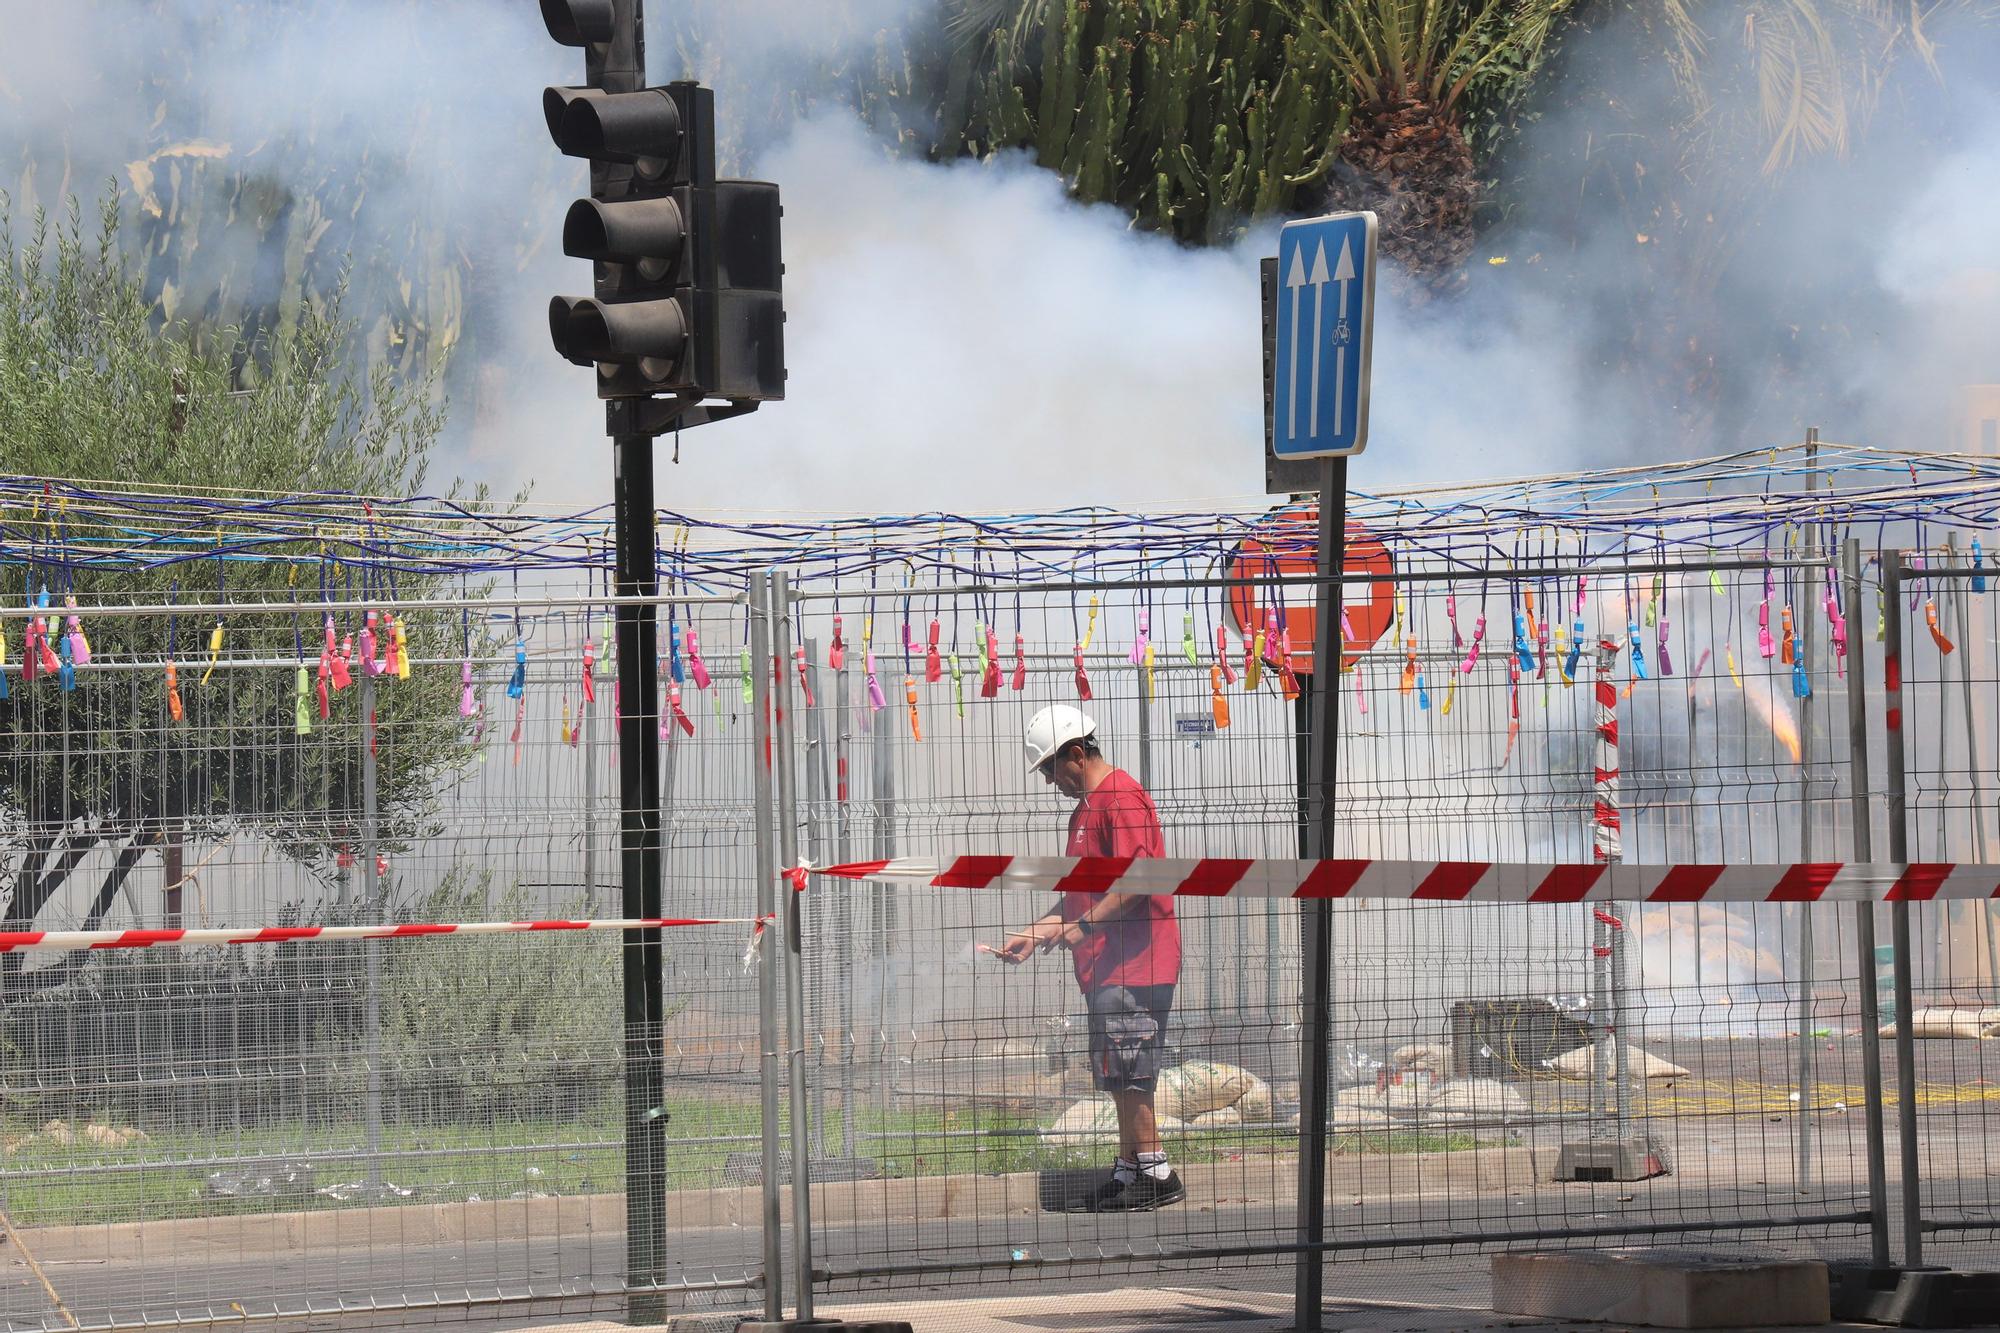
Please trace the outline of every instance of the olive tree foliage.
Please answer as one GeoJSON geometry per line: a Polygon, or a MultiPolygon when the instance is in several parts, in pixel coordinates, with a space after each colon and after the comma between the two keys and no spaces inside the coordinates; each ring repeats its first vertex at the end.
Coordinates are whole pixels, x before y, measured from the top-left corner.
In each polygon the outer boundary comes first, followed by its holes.
{"type": "MultiPolygon", "coordinates": [[[[19,219],[0,201],[0,479],[0,603],[18,608],[47,588],[57,608],[71,594],[83,605],[93,664],[76,670],[74,686],[13,674],[0,710],[0,929],[100,924],[148,853],[173,847],[197,868],[203,849],[242,836],[327,874],[341,874],[359,835],[361,722],[353,688],[334,696],[333,714],[300,735],[296,666],[202,672],[215,616],[89,617],[90,604],[312,600],[329,577],[343,594],[370,586],[329,556],[366,550],[365,512],[356,498],[353,528],[319,543],[263,544],[241,559],[258,532],[233,517],[202,524],[202,493],[406,495],[418,488],[443,419],[432,371],[413,379],[390,368],[351,374],[339,292],[301,302],[298,319],[256,338],[164,319],[122,254],[114,203],[105,202],[93,227],[73,200],[64,219],[19,219]],[[60,505],[30,477],[161,490],[158,519],[115,516],[81,496],[60,505]],[[165,668],[177,658],[181,719],[173,719],[165,668]]],[[[378,844],[391,851],[435,820],[438,794],[470,757],[467,730],[456,711],[458,670],[432,666],[377,686],[378,844]]],[[[223,616],[225,655],[315,664],[323,627],[316,616],[266,613],[223,616]]],[[[13,953],[0,960],[0,1002],[71,979],[87,954],[25,972],[13,953]]],[[[459,616],[408,617],[413,657],[459,657],[459,616]]],[[[405,597],[440,591],[438,580],[398,575],[392,591],[405,597]]],[[[22,619],[0,621],[14,663],[23,651],[22,619]]]]}

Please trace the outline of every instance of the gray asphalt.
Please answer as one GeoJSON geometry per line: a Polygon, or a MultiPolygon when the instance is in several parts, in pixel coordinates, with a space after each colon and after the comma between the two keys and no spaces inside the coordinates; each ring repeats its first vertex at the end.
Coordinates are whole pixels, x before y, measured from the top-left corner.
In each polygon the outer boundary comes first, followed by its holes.
{"type": "MultiPolygon", "coordinates": [[[[549,1322],[556,1317],[622,1311],[623,1236],[604,1234],[264,1257],[201,1253],[151,1254],[127,1263],[51,1263],[46,1275],[83,1326],[250,1316],[271,1330],[406,1327],[435,1323],[496,1330],[549,1322]],[[437,1308],[337,1314],[329,1307],[404,1306],[411,1300],[437,1308]]],[[[998,1263],[986,1270],[868,1278],[838,1277],[823,1288],[823,1300],[922,1299],[1007,1288],[1040,1294],[1171,1281],[1228,1291],[1288,1288],[1292,1261],[1282,1256],[1105,1263],[1111,1255],[1279,1240],[1293,1225],[1290,1207],[1248,1206],[1218,1211],[1182,1208],[1134,1218],[1047,1214],[824,1228],[815,1255],[816,1267],[837,1273],[918,1260],[930,1265],[998,1263]]],[[[1644,1185],[1578,1185],[1514,1197],[1490,1194],[1331,1208],[1332,1236],[1354,1240],[1573,1227],[1617,1228],[1725,1217],[1769,1217],[1774,1203],[1795,1202],[1799,1213],[1847,1211],[1851,1199],[1773,1200],[1762,1187],[1664,1191],[1650,1199],[1644,1185]]],[[[1327,1296],[1476,1306],[1486,1300],[1485,1246],[1431,1244],[1426,1247],[1338,1254],[1330,1261],[1327,1296]]],[[[1708,1252],[1858,1256],[1866,1252],[1865,1232],[1841,1227],[1605,1237],[1598,1244],[1676,1244],[1708,1252]]],[[[744,1274],[757,1253],[755,1232],[718,1228],[674,1233],[669,1253],[678,1273],[693,1281],[744,1274]]],[[[3,1310],[9,1330],[66,1327],[25,1265],[7,1252],[3,1310]]],[[[743,1309],[759,1300],[752,1292],[728,1291],[683,1298],[676,1306],[690,1310],[743,1309]]],[[[1994,1242],[1988,1235],[1970,1247],[1990,1264],[1994,1242]]]]}

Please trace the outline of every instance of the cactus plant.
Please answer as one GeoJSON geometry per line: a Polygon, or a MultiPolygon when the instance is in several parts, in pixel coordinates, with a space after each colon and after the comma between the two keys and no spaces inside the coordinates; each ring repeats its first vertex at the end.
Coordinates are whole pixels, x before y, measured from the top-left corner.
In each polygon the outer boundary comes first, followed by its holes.
{"type": "Polygon", "coordinates": [[[1193,243],[1226,242],[1253,216],[1290,208],[1301,188],[1324,177],[1345,121],[1335,76],[1327,58],[1295,42],[1280,6],[1260,0],[1222,6],[1207,0],[1037,0],[1031,22],[999,22],[973,44],[978,54],[961,98],[946,97],[937,150],[943,156],[1024,147],[1043,165],[1060,172],[1080,201],[1112,203],[1130,212],[1138,225],[1193,243]]]}

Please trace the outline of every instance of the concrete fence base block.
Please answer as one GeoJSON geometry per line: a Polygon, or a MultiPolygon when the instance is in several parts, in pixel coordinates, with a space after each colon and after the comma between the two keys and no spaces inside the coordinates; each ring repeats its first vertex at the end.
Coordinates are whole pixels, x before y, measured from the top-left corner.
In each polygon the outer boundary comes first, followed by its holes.
{"type": "Polygon", "coordinates": [[[1874,1268],[1861,1263],[1837,1263],[1830,1266],[1833,1308],[1838,1317],[1910,1328],[2000,1328],[2000,1272],[1970,1272],[1941,1269],[1874,1268]]]}
{"type": "Polygon", "coordinates": [[[1552,1177],[1555,1182],[1634,1182],[1668,1174],[1670,1170],[1663,1150],[1650,1139],[1639,1138],[1613,1141],[1572,1142],[1561,1145],[1552,1177]]]}
{"type": "Polygon", "coordinates": [[[1803,1260],[1744,1261],[1659,1250],[1614,1250],[1499,1254],[1491,1260],[1493,1307],[1497,1312],[1558,1319],[1578,1319],[1685,1329],[1764,1327],[1823,1324],[1830,1319],[1829,1277],[1825,1263],[1803,1260]]]}
{"type": "Polygon", "coordinates": [[[737,1325],[737,1333],[856,1333],[913,1333],[912,1326],[906,1321],[881,1321],[847,1322],[836,1319],[793,1320],[777,1321],[745,1320],[737,1325]]]}

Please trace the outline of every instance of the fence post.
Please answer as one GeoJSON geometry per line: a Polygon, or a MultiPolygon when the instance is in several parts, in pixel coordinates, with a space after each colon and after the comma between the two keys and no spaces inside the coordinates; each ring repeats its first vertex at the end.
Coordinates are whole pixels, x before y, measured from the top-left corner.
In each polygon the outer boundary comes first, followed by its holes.
{"type": "MultiPolygon", "coordinates": [[[[896,899],[882,881],[870,884],[871,945],[877,966],[875,1054],[879,1113],[886,1118],[893,1108],[896,1064],[893,1018],[900,991],[895,965],[898,928],[896,899]]],[[[872,713],[871,773],[874,802],[874,858],[889,859],[898,854],[894,713],[886,709],[872,713]]]]}
{"type": "MultiPolygon", "coordinates": [[[[1967,741],[1967,767],[1971,790],[1972,825],[1975,860],[1982,865],[1988,863],[1988,843],[1979,740],[1980,722],[1975,705],[1972,655],[1974,643],[1970,628],[1968,603],[1971,586],[1969,579],[1954,579],[1950,584],[1959,649],[1957,662],[1967,741]]],[[[1958,909],[1977,927],[1974,938],[1984,937],[1990,995],[2000,999],[2000,939],[1996,939],[1993,906],[1969,902],[1958,909]]],[[[1956,567],[1958,553],[1956,532],[1947,534],[1946,545],[1949,562],[1956,567]]],[[[1968,553],[1967,569],[1975,564],[1968,553]]]]}
{"type": "MultiPolygon", "coordinates": [[[[835,907],[836,935],[836,965],[841,983],[837,986],[842,1046],[840,1057],[840,1082],[841,1158],[851,1162],[855,1155],[856,1141],[853,1096],[853,1080],[856,1049],[853,1006],[854,946],[853,894],[844,880],[839,888],[835,907]]],[[[834,676],[836,697],[834,794],[836,823],[835,856],[842,864],[852,860],[852,810],[850,800],[851,716],[850,680],[844,650],[834,676]]]]}
{"type": "MultiPolygon", "coordinates": [[[[364,919],[380,920],[382,911],[379,876],[379,834],[376,694],[372,660],[361,663],[358,697],[361,727],[362,828],[361,840],[364,919]]],[[[365,1131],[368,1156],[367,1181],[372,1195],[379,1203],[382,1184],[382,1103],[380,973],[382,944],[377,939],[364,943],[364,989],[365,1131]]]]}
{"type": "MultiPolygon", "coordinates": [[[[790,622],[804,654],[796,659],[804,676],[798,705],[803,724],[795,729],[802,748],[804,803],[792,805],[795,825],[802,825],[805,854],[815,864],[829,864],[828,783],[825,708],[817,661],[817,641],[805,635],[802,620],[790,622]]],[[[825,1047],[822,1039],[814,1063],[816,1074],[811,1080],[812,1123],[818,1126],[823,1137],[829,1131],[825,1108],[825,1047]]],[[[817,936],[825,931],[828,912],[823,889],[815,889],[806,918],[817,936]]],[[[823,1156],[831,1155],[830,1145],[822,1141],[817,1151],[823,1156]]]]}
{"type": "Polygon", "coordinates": [[[1137,709],[1138,775],[1141,786],[1151,792],[1153,780],[1152,694],[1149,686],[1151,673],[1143,663],[1134,669],[1135,694],[1137,709]]]}
{"type": "MultiPolygon", "coordinates": [[[[1899,1103],[1897,1107],[1904,1267],[1922,1267],[1921,1179],[1917,1139],[1913,1034],[1911,1024],[1912,956],[1909,902],[1900,899],[1892,904],[1895,992],[1895,1056],[1899,1103]]],[[[1884,669],[1887,746],[1887,811],[1890,860],[1899,865],[1909,861],[1906,758],[1903,730],[1903,558],[1901,550],[1882,551],[1885,651],[1884,669]]]]}
{"type": "Polygon", "coordinates": [[[753,732],[752,764],[755,852],[755,909],[761,937],[758,964],[761,1130],[761,1170],[762,1273],[765,1320],[776,1323],[783,1318],[783,1272],[779,1162],[778,978],[781,961],[775,954],[781,946],[775,916],[777,870],[774,845],[771,696],[770,573],[759,570],[751,573],[745,590],[749,605],[753,732]]]}
{"type": "MultiPolygon", "coordinates": [[[[1797,1056],[1799,1108],[1795,1123],[1797,1132],[1795,1192],[1805,1191],[1811,1171],[1815,1059],[1813,1029],[1815,958],[1814,904],[1796,904],[1799,970],[1797,1056]]],[[[1816,757],[1813,745],[1814,697],[1809,693],[1799,700],[1799,800],[1800,820],[1799,861],[1813,862],[1815,849],[1811,768],[1816,757]]],[[[1800,671],[1811,671],[1817,616],[1808,612],[1801,616],[1797,651],[1800,671]]],[[[1809,555],[1815,546],[1810,530],[1800,548],[1809,555]]],[[[1809,439],[1809,456],[1817,451],[1816,430],[1809,439]]],[[[1788,584],[1800,573],[1793,569],[1785,571],[1788,584]]],[[[1817,472],[1808,474],[1808,492],[1812,491],[1817,472]]],[[[1807,595],[1801,606],[1810,606],[1812,598],[1807,595]]]]}
{"type": "MultiPolygon", "coordinates": [[[[1866,1138],[1865,1149],[1869,1199],[1871,1266],[1886,1269],[1890,1263],[1878,996],[1874,978],[1876,939],[1874,902],[1864,901],[1853,904],[1858,954],[1866,1138]]],[[[1853,827],[1853,859],[1864,865],[1872,861],[1872,818],[1868,752],[1868,713],[1866,695],[1864,611],[1859,540],[1849,537],[1844,544],[1845,601],[1850,643],[1847,681],[1850,783],[1853,827]]]]}
{"type": "MultiPolygon", "coordinates": [[[[585,915],[595,917],[598,913],[597,830],[598,784],[598,728],[595,718],[596,709],[580,699],[577,726],[582,731],[584,776],[582,870],[585,915]]],[[[586,642],[590,637],[589,608],[584,608],[586,642]]]]}
{"type": "MultiPolygon", "coordinates": [[[[1621,925],[1618,939],[1613,939],[1611,920],[1621,920],[1622,904],[1607,901],[1603,912],[1593,911],[1593,955],[1597,962],[1593,975],[1601,979],[1606,1031],[1610,1036],[1611,1068],[1604,1069],[1604,1042],[1592,1043],[1592,1077],[1605,1114],[1616,1123],[1616,1139],[1627,1137],[1632,1119],[1634,1066],[1626,1023],[1626,961],[1629,951],[1628,938],[1636,932],[1636,916],[1629,931],[1621,925]]],[[[1593,770],[1593,859],[1602,864],[1622,862],[1624,820],[1621,803],[1621,766],[1617,708],[1618,698],[1614,675],[1618,646],[1613,639],[1600,635],[1593,672],[1594,719],[1597,737],[1593,770]]],[[[1593,1137],[1601,1137],[1600,1121],[1593,1119],[1593,1137]]]]}
{"type": "MultiPolygon", "coordinates": [[[[1319,898],[1303,904],[1301,915],[1302,1004],[1301,1011],[1300,1111],[1294,1327],[1304,1333],[1322,1329],[1326,1162],[1330,1090],[1332,903],[1319,898]]],[[[1319,501],[1318,574],[1308,767],[1301,772],[1307,799],[1307,857],[1330,858],[1335,846],[1339,668],[1345,639],[1340,630],[1347,474],[1345,457],[1323,461],[1319,501]]]]}
{"type": "MultiPolygon", "coordinates": [[[[794,884],[783,896],[779,909],[784,928],[783,936],[788,1045],[793,1233],[797,1319],[804,1323],[813,1319],[812,1229],[810,1199],[811,1122],[805,1057],[808,1043],[804,999],[802,894],[794,884]]],[[[772,722],[779,865],[782,872],[799,864],[794,738],[795,711],[788,667],[792,660],[792,604],[787,575],[781,571],[773,574],[769,593],[775,642],[768,663],[772,678],[772,722]]]]}

